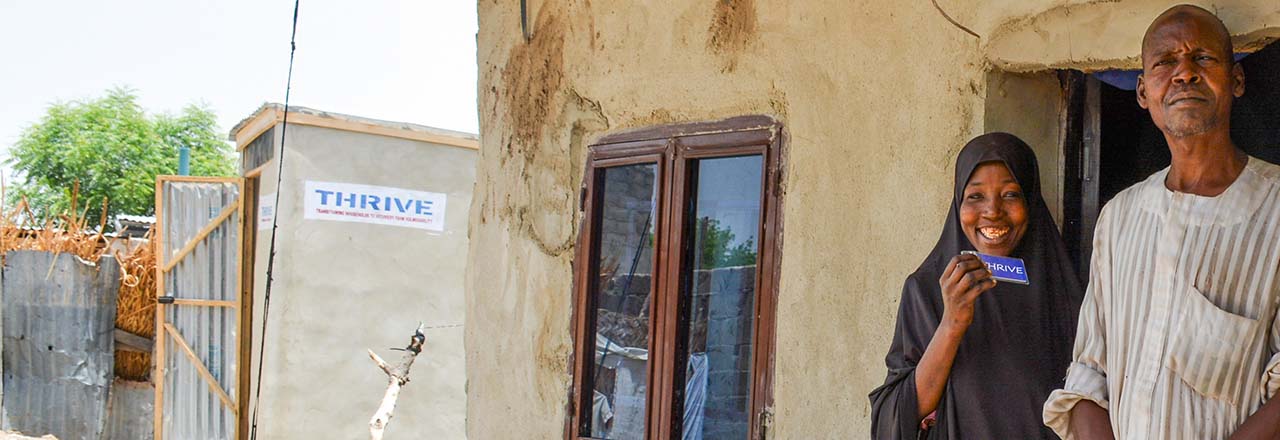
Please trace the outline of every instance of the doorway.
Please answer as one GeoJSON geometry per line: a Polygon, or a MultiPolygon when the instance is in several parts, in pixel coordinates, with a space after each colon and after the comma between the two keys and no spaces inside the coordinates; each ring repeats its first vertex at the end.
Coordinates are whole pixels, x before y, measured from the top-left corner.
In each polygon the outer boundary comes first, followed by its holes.
{"type": "Polygon", "coordinates": [[[239,397],[238,440],[248,439],[250,417],[249,417],[253,362],[254,358],[253,348],[254,284],[255,262],[258,227],[260,175],[244,178],[243,196],[244,200],[244,225],[242,237],[241,278],[240,295],[244,318],[239,323],[240,338],[247,342],[240,345],[239,359],[241,360],[237,393],[239,397]]]}
{"type": "MultiPolygon", "coordinates": [[[[1138,71],[1111,70],[1087,74],[1077,71],[1063,71],[1061,78],[1067,103],[1066,130],[1063,148],[1064,178],[1063,234],[1069,251],[1083,279],[1087,279],[1095,223],[1101,207],[1126,188],[1169,166],[1171,157],[1162,133],[1155,126],[1146,110],[1139,107],[1134,96],[1138,71]]],[[[1238,58],[1245,72],[1245,95],[1234,102],[1231,121],[1231,136],[1236,145],[1252,156],[1273,163],[1280,164],[1280,43],[1273,43],[1258,51],[1238,58]]]]}

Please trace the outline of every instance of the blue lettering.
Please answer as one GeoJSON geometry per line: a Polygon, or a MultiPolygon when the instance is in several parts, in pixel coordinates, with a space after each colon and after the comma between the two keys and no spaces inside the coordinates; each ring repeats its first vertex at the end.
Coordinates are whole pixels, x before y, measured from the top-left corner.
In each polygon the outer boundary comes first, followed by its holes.
{"type": "Polygon", "coordinates": [[[431,202],[425,202],[421,200],[415,200],[415,207],[416,213],[420,215],[427,214],[431,214],[431,202]]]}
{"type": "Polygon", "coordinates": [[[1021,266],[1008,265],[999,263],[988,263],[987,265],[989,269],[993,272],[1007,272],[1019,274],[1025,274],[1025,268],[1021,266]]]}
{"type": "Polygon", "coordinates": [[[318,190],[314,190],[321,195],[321,205],[327,205],[327,199],[329,195],[333,194],[333,191],[329,191],[317,189],[318,190]]]}
{"type": "Polygon", "coordinates": [[[380,210],[379,205],[381,201],[377,196],[362,194],[361,197],[361,209],[367,209],[380,210]]]}
{"type": "Polygon", "coordinates": [[[350,208],[356,208],[356,194],[350,194],[344,198],[342,192],[336,192],[336,197],[337,205],[340,206],[344,203],[348,204],[350,208]]]}
{"type": "Polygon", "coordinates": [[[394,198],[396,206],[400,213],[406,213],[410,205],[403,200],[399,198],[394,198]]]}

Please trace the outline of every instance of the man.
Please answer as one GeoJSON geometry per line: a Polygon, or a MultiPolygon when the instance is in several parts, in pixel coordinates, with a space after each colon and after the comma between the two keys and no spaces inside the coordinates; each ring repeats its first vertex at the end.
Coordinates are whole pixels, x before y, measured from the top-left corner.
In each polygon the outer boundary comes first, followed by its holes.
{"type": "Polygon", "coordinates": [[[1280,168],[1249,157],[1232,143],[1229,127],[1232,101],[1244,93],[1244,72],[1234,61],[1229,32],[1213,14],[1199,7],[1180,5],[1163,12],[1148,28],[1142,44],[1143,73],[1138,82],[1137,99],[1167,140],[1172,156],[1171,166],[1117,195],[1104,209],[1098,221],[1089,284],[1080,315],[1076,343],[1064,388],[1053,392],[1044,407],[1045,424],[1067,439],[1280,439],[1280,354],[1280,319],[1276,319],[1280,295],[1280,168]]]}

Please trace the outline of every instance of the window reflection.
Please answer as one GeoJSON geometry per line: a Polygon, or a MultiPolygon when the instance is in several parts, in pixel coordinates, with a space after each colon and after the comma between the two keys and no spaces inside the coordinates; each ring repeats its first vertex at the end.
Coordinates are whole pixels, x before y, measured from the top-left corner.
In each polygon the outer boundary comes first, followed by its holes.
{"type": "Polygon", "coordinates": [[[682,440],[722,439],[744,439],[748,436],[756,270],[761,213],[762,157],[758,155],[698,160],[694,168],[694,195],[689,208],[691,221],[685,227],[693,240],[685,251],[686,271],[682,276],[683,325],[687,337],[682,345],[684,358],[682,412],[682,440]]]}
{"type": "Polygon", "coordinates": [[[595,354],[589,378],[593,390],[588,433],[593,437],[608,439],[643,439],[645,432],[646,400],[650,329],[649,322],[654,243],[656,200],[656,164],[641,164],[604,169],[600,223],[598,227],[599,258],[593,283],[595,354]]]}

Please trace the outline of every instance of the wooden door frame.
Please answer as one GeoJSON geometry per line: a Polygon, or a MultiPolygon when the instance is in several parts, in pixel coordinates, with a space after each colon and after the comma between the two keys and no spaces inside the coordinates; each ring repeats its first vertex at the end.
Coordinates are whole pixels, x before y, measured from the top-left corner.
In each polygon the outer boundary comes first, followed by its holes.
{"type": "MultiPolygon", "coordinates": [[[[205,382],[237,419],[235,426],[236,439],[242,438],[244,396],[238,393],[233,399],[217,382],[175,327],[166,322],[165,304],[159,303],[159,299],[166,296],[165,277],[182,259],[190,255],[196,244],[204,240],[215,230],[233,217],[238,219],[241,230],[241,240],[237,242],[237,252],[240,256],[235,285],[243,287],[244,273],[245,185],[245,179],[240,177],[157,176],[155,195],[156,231],[153,244],[156,257],[156,336],[153,357],[153,377],[155,384],[153,435],[155,440],[163,440],[164,390],[167,335],[171,334],[182,349],[205,382]],[[173,261],[167,262],[164,244],[164,207],[165,183],[231,183],[237,186],[237,198],[187,242],[173,261]]],[[[233,304],[227,301],[199,300],[186,300],[179,302],[175,298],[174,305],[221,307],[235,308],[238,326],[244,326],[244,305],[239,299],[233,304]]],[[[241,353],[247,348],[242,334],[236,338],[236,353],[241,353]]],[[[237,358],[237,368],[243,370],[247,363],[241,358],[237,358]]],[[[236,295],[243,299],[243,291],[236,295]]]]}
{"type": "Polygon", "coordinates": [[[1060,149],[1063,155],[1063,237],[1068,251],[1082,280],[1087,280],[1097,217],[1100,213],[1099,180],[1101,153],[1101,117],[1100,84],[1097,78],[1076,70],[1059,71],[1059,78],[1063,88],[1063,96],[1065,103],[1062,121],[1064,135],[1060,149]]]}
{"type": "Polygon", "coordinates": [[[241,192],[242,204],[244,208],[242,229],[241,260],[240,274],[241,282],[240,300],[243,319],[238,322],[240,343],[239,356],[237,360],[239,375],[237,386],[238,405],[237,440],[247,440],[249,432],[249,411],[252,374],[252,362],[253,352],[252,348],[255,281],[257,229],[259,206],[258,193],[261,185],[260,176],[244,177],[241,192]]]}

